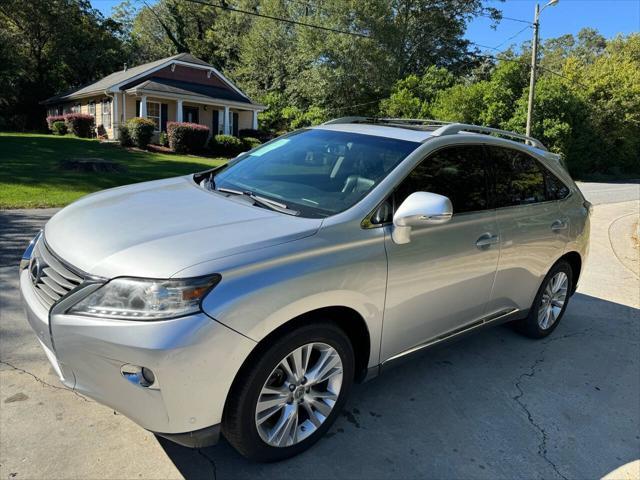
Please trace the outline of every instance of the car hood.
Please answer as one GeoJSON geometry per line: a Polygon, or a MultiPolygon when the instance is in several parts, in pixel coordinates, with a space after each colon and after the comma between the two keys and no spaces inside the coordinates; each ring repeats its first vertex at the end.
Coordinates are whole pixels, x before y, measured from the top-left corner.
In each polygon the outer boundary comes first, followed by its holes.
{"type": "Polygon", "coordinates": [[[312,235],[319,229],[322,221],[291,216],[252,205],[243,198],[225,196],[200,188],[189,176],[143,183],[111,189],[86,196],[57,213],[45,226],[44,236],[48,246],[56,255],[74,267],[92,275],[110,278],[117,276],[137,276],[155,278],[168,278],[183,269],[198,263],[291,241],[312,235]]]}

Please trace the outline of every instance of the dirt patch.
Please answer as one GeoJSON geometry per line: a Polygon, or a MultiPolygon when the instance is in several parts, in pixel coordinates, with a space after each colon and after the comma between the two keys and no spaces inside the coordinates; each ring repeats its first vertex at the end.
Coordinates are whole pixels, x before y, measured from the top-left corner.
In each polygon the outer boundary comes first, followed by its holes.
{"type": "Polygon", "coordinates": [[[126,172],[127,168],[123,164],[100,158],[73,158],[60,161],[60,168],[64,170],[83,172],[106,173],[121,173],[126,172]]]}

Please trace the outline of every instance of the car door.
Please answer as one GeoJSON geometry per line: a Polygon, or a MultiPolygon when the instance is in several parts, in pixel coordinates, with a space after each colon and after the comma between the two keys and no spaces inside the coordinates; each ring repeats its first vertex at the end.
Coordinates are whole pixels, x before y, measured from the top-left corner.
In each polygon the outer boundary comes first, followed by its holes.
{"type": "Polygon", "coordinates": [[[413,229],[410,243],[397,245],[391,237],[392,226],[387,227],[385,242],[388,262],[388,277],[382,347],[382,361],[386,360],[478,321],[483,317],[493,282],[499,255],[498,229],[494,211],[489,209],[482,147],[477,145],[462,145],[443,148],[428,156],[400,183],[393,196],[394,205],[398,207],[407,196],[417,191],[425,191],[448,196],[452,202],[454,215],[448,223],[413,229]]]}
{"type": "Polygon", "coordinates": [[[490,193],[496,212],[501,242],[501,253],[493,291],[488,306],[490,310],[508,309],[526,311],[531,305],[543,278],[557,258],[561,256],[564,250],[569,229],[569,218],[563,215],[556,200],[559,195],[566,195],[566,187],[536,159],[527,153],[507,147],[487,146],[487,164],[490,193]]]}

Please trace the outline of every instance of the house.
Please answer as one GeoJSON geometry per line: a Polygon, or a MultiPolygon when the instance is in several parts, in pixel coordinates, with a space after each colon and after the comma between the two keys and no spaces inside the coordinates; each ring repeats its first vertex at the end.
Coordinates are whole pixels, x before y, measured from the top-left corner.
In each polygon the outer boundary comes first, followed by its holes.
{"type": "Polygon", "coordinates": [[[47,115],[57,115],[74,112],[92,114],[99,131],[103,129],[110,140],[118,137],[118,125],[136,116],[152,119],[156,125],[156,133],[166,131],[167,121],[190,122],[208,125],[212,134],[225,134],[238,135],[239,129],[257,129],[257,113],[267,108],[255,103],[211,65],[187,53],[182,53],[167,58],[115,72],[91,84],[54,96],[42,102],[47,108],[47,115]]]}

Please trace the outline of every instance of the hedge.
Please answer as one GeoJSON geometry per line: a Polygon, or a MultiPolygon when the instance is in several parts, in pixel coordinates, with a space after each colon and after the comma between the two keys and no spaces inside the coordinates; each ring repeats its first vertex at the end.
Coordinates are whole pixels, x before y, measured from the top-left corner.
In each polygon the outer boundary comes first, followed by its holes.
{"type": "Polygon", "coordinates": [[[155,130],[155,123],[149,119],[137,117],[130,119],[127,123],[127,130],[132,143],[139,148],[146,148],[150,142],[155,130]]]}
{"type": "Polygon", "coordinates": [[[209,136],[209,129],[207,126],[194,123],[182,122],[168,122],[167,127],[167,134],[170,148],[176,152],[183,153],[194,153],[203,150],[209,136]]]}
{"type": "Polygon", "coordinates": [[[66,135],[67,133],[67,127],[65,122],[63,121],[54,121],[51,126],[50,128],[54,135],[66,135]]]}
{"type": "Polygon", "coordinates": [[[51,115],[46,117],[46,119],[47,125],[49,130],[53,131],[53,124],[56,122],[64,122],[65,120],[65,115],[51,115]]]}
{"type": "Polygon", "coordinates": [[[247,149],[240,138],[230,135],[215,135],[211,144],[211,149],[217,154],[228,156],[235,156],[247,149]]]}
{"type": "Polygon", "coordinates": [[[130,136],[129,130],[126,124],[120,124],[118,128],[118,138],[120,145],[124,147],[128,147],[132,145],[131,137],[130,136]]]}
{"type": "Polygon", "coordinates": [[[262,143],[259,139],[251,137],[242,137],[241,140],[245,149],[246,150],[250,150],[262,144],[262,143]]]}
{"type": "Polygon", "coordinates": [[[94,125],[94,118],[91,114],[71,113],[64,115],[66,125],[69,132],[81,138],[87,138],[91,137],[94,125]]]}
{"type": "Polygon", "coordinates": [[[269,132],[264,130],[250,129],[241,129],[239,132],[239,138],[254,138],[258,139],[262,144],[276,137],[275,135],[269,132]]]}

